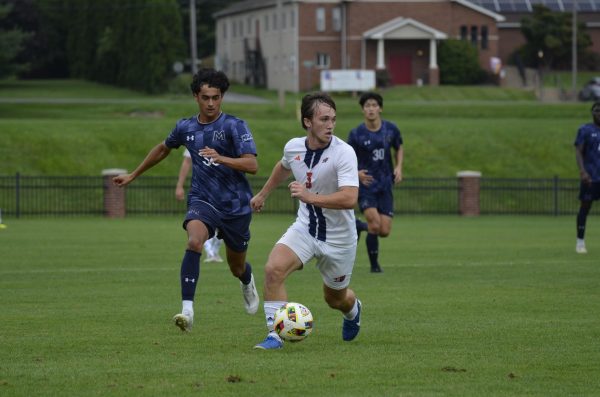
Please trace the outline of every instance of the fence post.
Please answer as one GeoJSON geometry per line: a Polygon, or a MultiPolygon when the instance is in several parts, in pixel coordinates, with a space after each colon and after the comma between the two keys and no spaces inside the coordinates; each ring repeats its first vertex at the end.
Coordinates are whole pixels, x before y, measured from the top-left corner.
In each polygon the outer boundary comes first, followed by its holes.
{"type": "Polygon", "coordinates": [[[15,184],[15,192],[16,206],[15,210],[17,219],[20,218],[20,173],[18,172],[16,173],[15,184]]]}
{"type": "Polygon", "coordinates": [[[475,171],[459,171],[457,174],[459,190],[459,214],[465,216],[478,216],[480,213],[480,186],[481,172],[475,171]]]}
{"type": "Polygon", "coordinates": [[[126,193],[125,188],[117,187],[112,181],[112,177],[122,174],[127,173],[127,171],[123,169],[114,169],[106,169],[102,171],[103,181],[104,203],[104,216],[111,218],[123,218],[126,214],[126,193]]]}
{"type": "Polygon", "coordinates": [[[558,192],[559,183],[559,179],[558,175],[555,175],[554,178],[553,191],[554,189],[554,216],[558,216],[559,214],[558,192]]]}

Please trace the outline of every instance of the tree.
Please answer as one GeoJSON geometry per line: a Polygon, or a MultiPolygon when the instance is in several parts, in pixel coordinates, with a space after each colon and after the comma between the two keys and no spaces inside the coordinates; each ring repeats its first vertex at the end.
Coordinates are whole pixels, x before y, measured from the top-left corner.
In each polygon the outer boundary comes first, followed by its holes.
{"type": "MultiPolygon", "coordinates": [[[[518,52],[526,65],[532,67],[550,68],[554,69],[567,68],[571,65],[572,43],[572,17],[571,13],[555,12],[541,5],[534,5],[532,16],[523,18],[521,22],[521,31],[527,42],[518,52]]],[[[586,50],[592,43],[584,23],[578,23],[577,32],[577,53],[582,57],[586,56],[586,50]]]]}
{"type": "Polygon", "coordinates": [[[18,28],[5,28],[6,24],[4,23],[12,8],[12,4],[0,4],[0,22],[2,22],[2,27],[0,27],[0,78],[6,77],[14,74],[27,67],[25,66],[27,65],[17,62],[17,57],[24,47],[24,43],[31,35],[18,28]]]}
{"type": "Polygon", "coordinates": [[[467,41],[461,40],[449,39],[441,42],[438,49],[439,55],[440,83],[445,84],[454,84],[458,85],[465,84],[477,84],[482,82],[485,78],[485,73],[480,66],[477,48],[467,41]]]}

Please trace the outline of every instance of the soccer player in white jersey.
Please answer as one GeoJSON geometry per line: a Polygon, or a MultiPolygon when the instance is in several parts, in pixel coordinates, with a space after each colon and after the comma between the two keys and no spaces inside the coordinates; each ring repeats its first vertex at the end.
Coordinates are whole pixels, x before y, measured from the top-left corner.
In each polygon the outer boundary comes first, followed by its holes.
{"type": "MultiPolygon", "coordinates": [[[[185,192],[184,185],[188,174],[192,167],[191,153],[186,148],[183,154],[183,158],[179,173],[175,191],[176,200],[182,201],[185,197],[185,192]]],[[[219,253],[220,248],[222,244],[222,240],[215,236],[209,239],[204,243],[203,248],[206,254],[205,262],[224,262],[219,253]]]]}
{"type": "Polygon", "coordinates": [[[274,167],[271,175],[259,193],[252,198],[251,206],[254,211],[260,212],[271,192],[292,174],[294,179],[288,186],[292,197],[299,199],[300,203],[296,220],[274,246],[265,265],[264,306],[268,334],[264,341],[256,345],[257,349],[280,349],[284,343],[274,331],[273,324],[275,311],[288,301],[284,280],[294,271],[300,270],[314,258],[323,280],[324,299],[329,306],[343,313],[342,338],[347,342],[357,337],[360,327],[361,303],[349,286],[356,253],[357,237],[353,210],[358,198],[358,177],[357,160],[354,150],[347,143],[333,135],[336,121],[336,105],[329,95],[318,92],[304,96],[301,107],[301,122],[307,136],[292,139],[285,145],[283,157],[274,167]]]}

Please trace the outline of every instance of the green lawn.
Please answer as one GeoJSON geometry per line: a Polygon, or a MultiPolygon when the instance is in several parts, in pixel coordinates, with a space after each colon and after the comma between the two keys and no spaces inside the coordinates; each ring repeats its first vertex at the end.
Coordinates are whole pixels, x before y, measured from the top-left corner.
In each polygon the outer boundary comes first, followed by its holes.
{"type": "MultiPolygon", "coordinates": [[[[0,396],[88,396],[180,395],[229,396],[482,396],[531,396],[600,395],[600,292],[598,288],[600,244],[597,219],[591,218],[588,227],[588,255],[574,254],[574,220],[570,217],[484,217],[469,218],[447,217],[396,217],[391,237],[380,241],[383,274],[370,274],[362,238],[351,283],[364,305],[361,334],[351,344],[340,340],[341,315],[325,307],[319,273],[311,265],[289,277],[289,297],[308,306],[315,316],[315,330],[307,340],[274,352],[255,351],[251,347],[266,335],[262,308],[256,316],[245,315],[238,281],[230,276],[224,264],[202,264],[196,303],[196,321],[193,333],[183,334],[171,324],[171,317],[180,309],[178,273],[186,239],[178,217],[132,217],[122,220],[79,218],[9,220],[7,229],[0,229],[0,396]]],[[[254,266],[258,289],[262,291],[263,265],[271,247],[292,220],[293,216],[255,215],[252,227],[253,234],[248,259],[254,266]]]]}
{"type": "MultiPolygon", "coordinates": [[[[384,117],[398,124],[404,138],[405,158],[404,177],[451,177],[461,170],[479,170],[487,177],[568,178],[577,176],[572,144],[578,127],[590,120],[588,103],[541,104],[533,100],[530,91],[489,87],[398,87],[384,91],[384,117]]],[[[166,137],[178,119],[197,113],[197,106],[188,93],[150,97],[93,83],[67,80],[51,81],[0,81],[0,133],[2,140],[0,147],[0,175],[97,175],[105,168],[121,168],[132,170],[145,156],[149,149],[166,137]],[[17,98],[23,102],[12,103],[17,98]]],[[[280,109],[275,92],[234,85],[230,91],[246,94],[256,94],[271,101],[266,104],[223,103],[224,110],[245,119],[253,132],[259,155],[259,176],[268,176],[275,162],[280,159],[284,145],[290,138],[304,134],[296,115],[301,94],[287,94],[285,107],[280,109]]],[[[349,131],[363,120],[356,98],[348,94],[334,93],[337,104],[337,135],[346,140],[349,131]]],[[[150,171],[150,175],[176,175],[181,161],[181,150],[150,171]]]]}

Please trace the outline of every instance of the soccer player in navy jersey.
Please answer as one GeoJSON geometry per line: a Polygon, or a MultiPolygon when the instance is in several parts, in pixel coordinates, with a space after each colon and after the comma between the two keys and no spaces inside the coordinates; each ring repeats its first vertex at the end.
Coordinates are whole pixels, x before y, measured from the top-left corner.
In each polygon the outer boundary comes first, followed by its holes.
{"type": "Polygon", "coordinates": [[[577,217],[577,231],[576,252],[582,254],[587,253],[584,237],[585,233],[587,216],[592,206],[592,202],[600,199],[600,102],[595,102],[591,109],[593,123],[584,124],[579,129],[574,143],[577,163],[581,180],[579,197],[580,203],[580,208],[577,217]]]}
{"type": "Polygon", "coordinates": [[[358,202],[359,208],[366,218],[366,223],[356,219],[356,228],[359,236],[362,231],[367,231],[366,244],[372,273],[378,273],[383,272],[378,260],[379,248],[379,237],[388,237],[391,231],[393,212],[393,185],[402,182],[403,146],[403,141],[399,130],[395,124],[381,118],[383,107],[383,98],[376,92],[365,92],[360,96],[359,101],[364,117],[364,122],[350,132],[348,142],[355,150],[358,160],[358,170],[360,184],[358,202]],[[392,158],[392,148],[395,152],[392,158]]]}
{"type": "MultiPolygon", "coordinates": [[[[176,199],[180,201],[184,200],[185,196],[185,192],[184,185],[188,174],[192,167],[191,155],[187,149],[185,149],[182,162],[178,176],[175,192],[176,199]]],[[[205,242],[203,251],[206,255],[204,262],[223,262],[219,252],[222,241],[216,235],[205,242]]]]}
{"type": "Polygon", "coordinates": [[[259,193],[252,198],[251,205],[256,212],[261,211],[268,196],[277,186],[293,175],[293,180],[288,186],[292,197],[300,201],[296,220],[274,246],[268,258],[265,268],[264,297],[264,307],[268,336],[254,348],[267,350],[282,348],[283,342],[274,330],[274,316],[277,309],[286,304],[288,298],[284,282],[292,272],[300,270],[314,258],[323,281],[323,291],[325,300],[330,307],[343,313],[342,334],[343,341],[352,341],[360,331],[361,303],[349,286],[356,253],[357,238],[354,227],[355,221],[353,209],[358,197],[358,173],[356,156],[352,148],[342,140],[333,135],[336,121],[336,104],[326,93],[315,93],[304,96],[301,106],[301,122],[307,136],[290,139],[285,146],[282,159],[276,163],[269,178],[259,193]]]}
{"type": "Polygon", "coordinates": [[[183,224],[188,236],[187,247],[182,261],[180,275],[182,302],[182,311],[172,319],[182,331],[191,331],[194,319],[193,301],[200,271],[200,260],[203,244],[216,234],[224,240],[228,264],[232,274],[240,280],[246,311],[250,314],[255,314],[260,304],[250,264],[246,262],[246,253],[250,236],[251,206],[252,191],[244,173],[256,174],[258,168],[256,148],[252,135],[245,121],[220,111],[223,97],[229,86],[228,78],[223,72],[212,69],[203,69],[194,75],[190,87],[199,109],[198,115],[178,121],[175,127],[165,140],[156,145],[132,173],[120,175],[112,179],[117,186],[126,186],[136,178],[168,156],[171,150],[184,145],[191,154],[193,169],[191,184],[188,195],[188,210],[183,224]]]}

